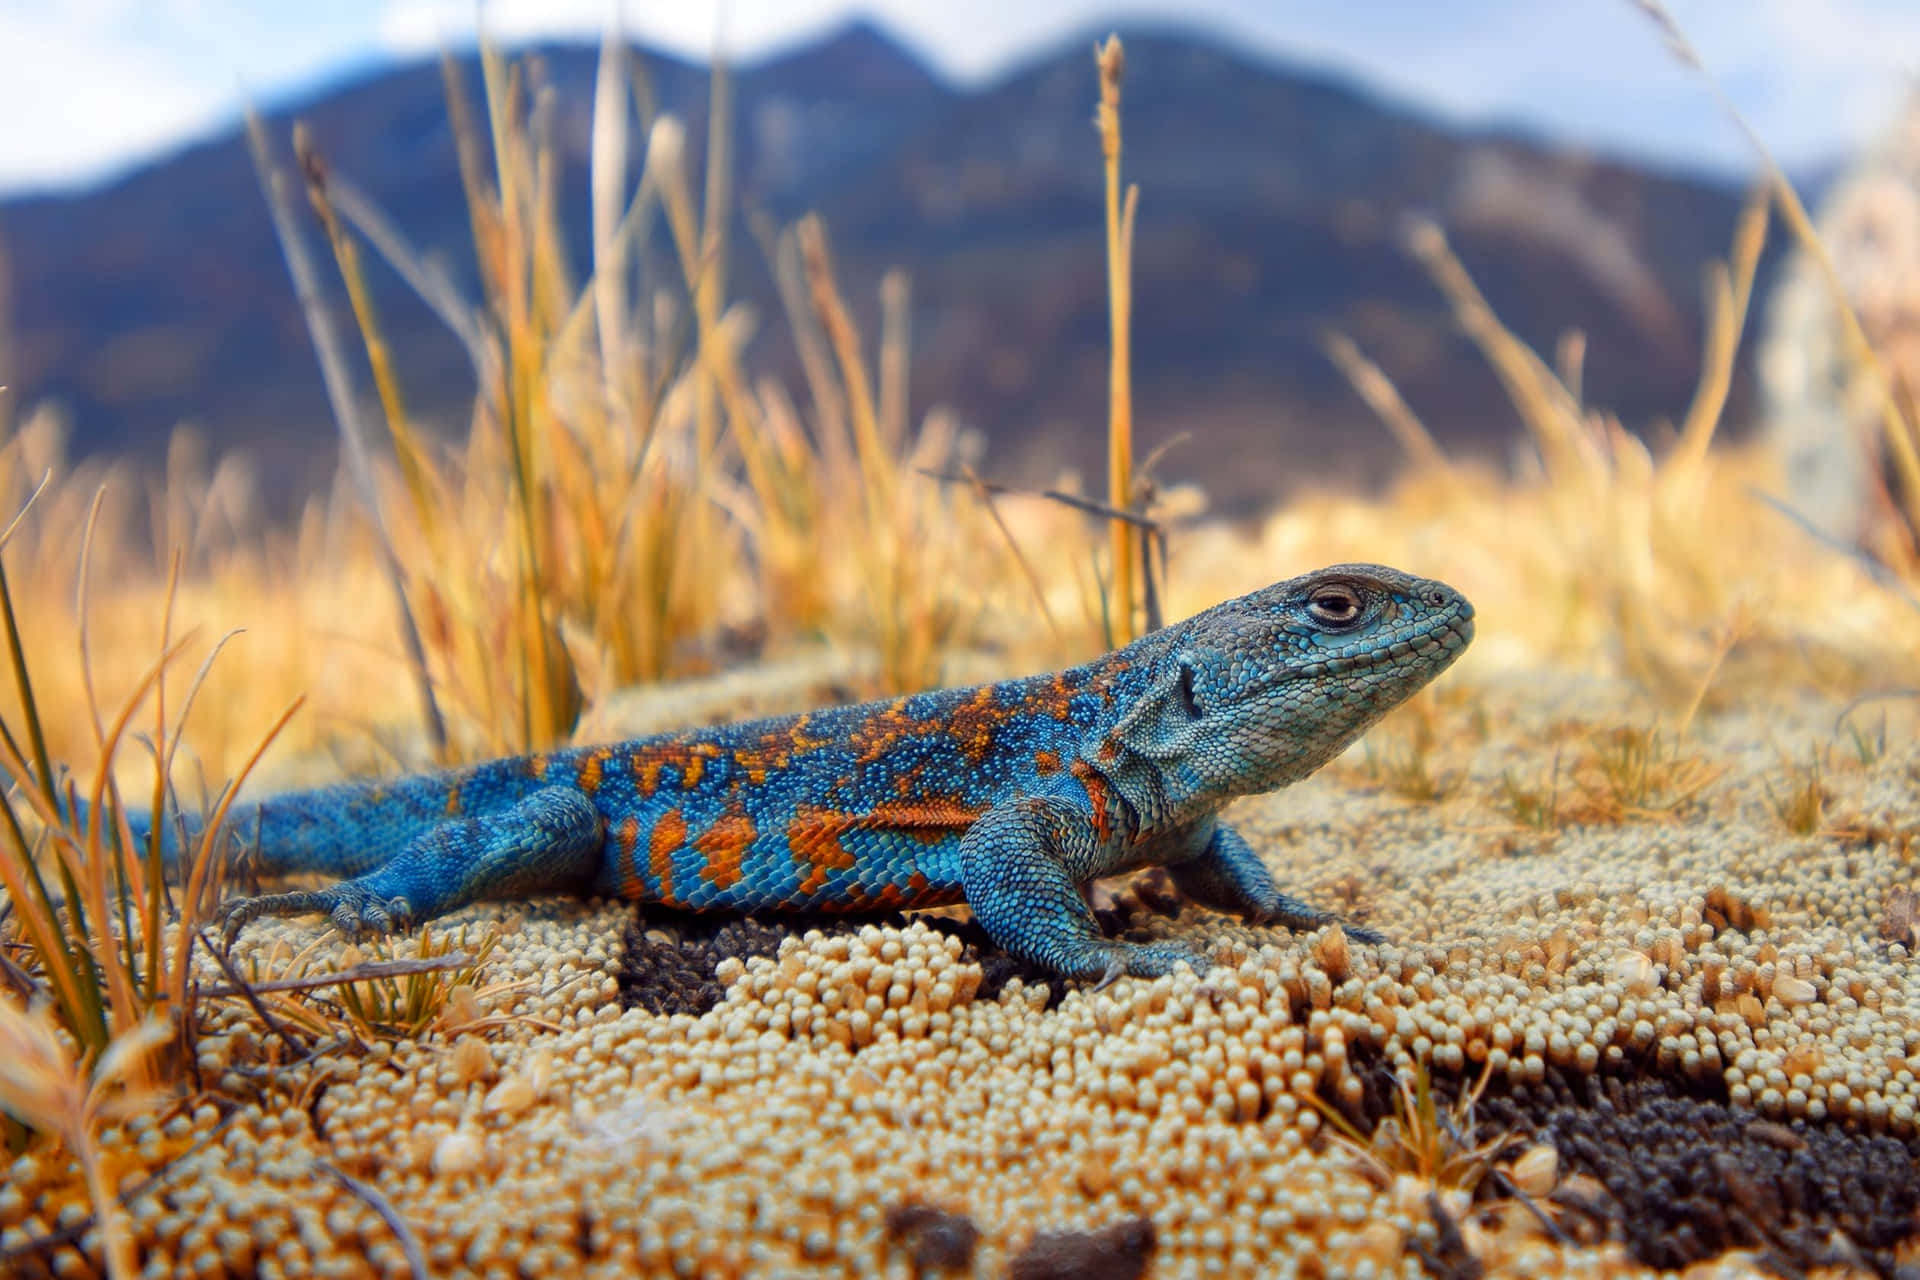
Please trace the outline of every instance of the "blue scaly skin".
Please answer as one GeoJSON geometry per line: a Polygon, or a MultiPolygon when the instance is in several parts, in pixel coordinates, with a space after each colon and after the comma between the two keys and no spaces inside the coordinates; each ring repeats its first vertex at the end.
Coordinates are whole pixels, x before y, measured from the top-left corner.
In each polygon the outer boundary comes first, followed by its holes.
{"type": "Polygon", "coordinates": [[[1068,977],[1160,976],[1184,962],[1204,971],[1203,953],[1181,942],[1138,944],[1103,937],[1083,893],[1091,879],[1163,864],[1187,898],[1256,922],[1310,928],[1335,918],[1281,892],[1247,841],[1216,816],[1231,799],[1283,787],[1312,773],[1458,658],[1473,636],[1473,608],[1454,588],[1377,565],[1346,565],[1295,578],[1217,606],[1080,667],[1013,681],[486,763],[445,772],[277,795],[234,810],[229,827],[269,873],[316,872],[344,878],[326,888],[241,899],[227,914],[228,937],[257,917],[321,911],[348,934],[392,929],[479,901],[561,892],[626,898],[700,911],[851,911],[967,903],[990,936],[1011,954],[1068,977]]]}

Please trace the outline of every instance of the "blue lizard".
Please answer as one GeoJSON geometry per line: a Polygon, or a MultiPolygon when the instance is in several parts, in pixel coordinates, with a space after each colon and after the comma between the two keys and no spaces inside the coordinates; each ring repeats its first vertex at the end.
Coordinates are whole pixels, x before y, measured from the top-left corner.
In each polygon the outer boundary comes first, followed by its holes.
{"type": "Polygon", "coordinates": [[[1186,898],[1252,920],[1306,929],[1334,918],[1280,891],[1254,849],[1217,815],[1231,799],[1284,786],[1309,775],[1450,665],[1472,640],[1473,608],[1456,589],[1381,566],[1342,565],[1285,581],[1214,607],[1086,664],[1054,673],[589,748],[559,750],[389,781],[364,781],[271,796],[233,809],[229,828],[268,873],[317,872],[344,878],[326,887],[243,899],[228,910],[228,936],[260,916],[324,911],[346,933],[378,931],[438,916],[479,899],[515,899],[550,891],[612,896],[696,910],[847,911],[966,903],[996,943],[1018,957],[1069,977],[1157,976],[1184,962],[1204,970],[1201,952],[1184,942],[1135,943],[1103,937],[1083,893],[1091,879],[1163,864],[1186,898]]]}

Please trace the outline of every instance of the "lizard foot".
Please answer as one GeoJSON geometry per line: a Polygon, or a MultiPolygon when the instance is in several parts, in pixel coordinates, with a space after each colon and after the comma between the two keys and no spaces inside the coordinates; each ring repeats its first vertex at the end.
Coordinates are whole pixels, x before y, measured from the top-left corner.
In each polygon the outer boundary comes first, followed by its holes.
{"type": "Polygon", "coordinates": [[[392,932],[411,923],[412,911],[406,898],[378,896],[359,883],[349,881],[317,890],[264,895],[239,900],[227,908],[222,924],[223,941],[230,947],[245,927],[258,918],[320,912],[328,915],[333,926],[349,938],[392,932]]]}
{"type": "Polygon", "coordinates": [[[1145,944],[1108,941],[1099,946],[1105,954],[1105,967],[1092,991],[1103,989],[1122,976],[1153,978],[1169,974],[1182,964],[1189,966],[1198,975],[1204,975],[1212,965],[1212,960],[1203,950],[1181,943],[1169,942],[1145,944]]]}
{"type": "Polygon", "coordinates": [[[1283,926],[1296,931],[1308,931],[1336,924],[1340,926],[1351,941],[1367,944],[1383,944],[1387,939],[1376,931],[1346,920],[1336,914],[1317,909],[1285,894],[1280,894],[1274,907],[1258,919],[1257,923],[1283,926]]]}

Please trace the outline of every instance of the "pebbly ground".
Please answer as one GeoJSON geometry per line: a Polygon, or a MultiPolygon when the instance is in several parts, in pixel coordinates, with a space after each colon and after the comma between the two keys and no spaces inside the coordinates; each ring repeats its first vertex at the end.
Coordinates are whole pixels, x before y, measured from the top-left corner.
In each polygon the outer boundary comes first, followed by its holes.
{"type": "MultiPolygon", "coordinates": [[[[1181,904],[1158,874],[1100,887],[1095,903],[1110,929],[1134,936],[1204,935],[1218,967],[1094,991],[1024,971],[986,946],[963,909],[873,920],[717,921],[562,900],[469,908],[434,929],[495,947],[425,1036],[348,1042],[294,1026],[277,1036],[244,1001],[217,999],[197,1050],[204,1091],[105,1136],[151,1275],[409,1275],[411,1245],[431,1274],[1204,1276],[1913,1275],[1920,1263],[1920,984],[1914,979],[1920,755],[1913,710],[1898,701],[1855,709],[1805,694],[1658,717],[1621,686],[1538,673],[1428,694],[1315,779],[1230,813],[1293,891],[1385,932],[1386,946],[1251,927],[1181,904]]],[[[71,1162],[45,1155],[15,1161],[0,1185],[0,1272],[87,1275],[100,1255],[71,1162]],[[46,1251],[29,1242],[66,1227],[78,1243],[46,1251]]],[[[257,925],[235,951],[242,968],[262,976],[354,960],[316,920],[257,925]]]]}

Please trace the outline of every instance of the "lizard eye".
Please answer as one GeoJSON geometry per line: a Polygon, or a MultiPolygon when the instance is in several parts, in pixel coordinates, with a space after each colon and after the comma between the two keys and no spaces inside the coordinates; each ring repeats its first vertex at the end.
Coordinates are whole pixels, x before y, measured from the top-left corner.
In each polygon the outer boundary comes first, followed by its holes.
{"type": "Polygon", "coordinates": [[[1195,679],[1193,666],[1184,661],[1179,664],[1178,690],[1183,708],[1191,719],[1199,720],[1202,716],[1203,712],[1195,690],[1195,679]]]}
{"type": "Polygon", "coordinates": [[[1355,588],[1335,583],[1321,586],[1312,592],[1308,600],[1308,611],[1315,620],[1327,626],[1338,628],[1352,625],[1359,620],[1363,611],[1361,598],[1355,588]]]}

